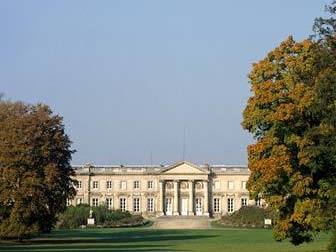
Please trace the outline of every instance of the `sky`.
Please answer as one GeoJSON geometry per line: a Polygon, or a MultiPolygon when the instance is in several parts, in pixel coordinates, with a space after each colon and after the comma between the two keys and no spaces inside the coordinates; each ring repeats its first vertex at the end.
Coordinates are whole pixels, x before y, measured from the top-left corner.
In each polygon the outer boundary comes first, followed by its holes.
{"type": "Polygon", "coordinates": [[[241,128],[242,112],[251,93],[247,76],[253,63],[264,58],[267,53],[292,34],[297,41],[311,35],[314,17],[325,16],[324,7],[330,1],[302,0],[258,0],[252,1],[216,0],[151,0],[89,1],[79,0],[37,1],[1,0],[0,5],[0,93],[4,93],[6,99],[48,104],[56,114],[63,116],[66,131],[73,143],[72,147],[78,151],[73,155],[72,164],[92,163],[97,164],[170,164],[184,159],[199,164],[247,164],[246,148],[253,140],[250,134],[241,128]]]}

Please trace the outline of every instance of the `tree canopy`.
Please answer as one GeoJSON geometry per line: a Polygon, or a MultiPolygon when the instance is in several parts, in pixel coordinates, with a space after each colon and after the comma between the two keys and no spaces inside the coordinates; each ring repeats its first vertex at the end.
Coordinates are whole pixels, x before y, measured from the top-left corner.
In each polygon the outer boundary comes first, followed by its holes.
{"type": "Polygon", "coordinates": [[[61,116],[53,115],[51,110],[48,106],[40,104],[34,105],[25,104],[21,102],[2,101],[0,103],[0,238],[21,238],[32,233],[41,232],[49,232],[56,220],[56,214],[65,210],[67,198],[71,198],[75,193],[71,176],[74,172],[70,165],[72,153],[70,139],[65,133],[61,116]]]}
{"type": "Polygon", "coordinates": [[[253,196],[263,196],[276,215],[274,234],[277,240],[290,239],[292,243],[297,244],[311,240],[314,232],[335,227],[336,204],[336,79],[335,56],[325,47],[318,43],[308,39],[298,43],[290,36],[262,60],[254,64],[249,76],[252,94],[243,113],[243,127],[253,134],[257,142],[248,146],[248,166],[251,171],[248,187],[253,196]]]}

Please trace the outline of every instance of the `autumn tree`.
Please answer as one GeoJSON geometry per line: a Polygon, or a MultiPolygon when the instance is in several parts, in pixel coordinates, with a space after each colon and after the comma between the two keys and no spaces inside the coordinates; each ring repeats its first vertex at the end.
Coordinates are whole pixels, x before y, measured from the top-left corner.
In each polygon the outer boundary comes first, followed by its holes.
{"type": "Polygon", "coordinates": [[[322,230],[335,229],[336,219],[336,92],[336,77],[335,56],[319,43],[307,39],[301,42],[296,42],[290,36],[262,60],[254,64],[249,76],[252,95],[249,99],[243,114],[243,127],[254,135],[256,142],[248,147],[248,166],[251,172],[248,183],[248,187],[253,197],[262,196],[275,214],[274,236],[278,240],[289,239],[295,245],[312,240],[314,233],[322,230]]]}
{"type": "Polygon", "coordinates": [[[20,102],[13,102],[1,100],[0,105],[0,238],[7,239],[15,238],[20,239],[30,234],[50,231],[56,220],[56,215],[66,208],[66,199],[74,194],[71,176],[74,172],[70,165],[71,156],[73,152],[69,138],[65,133],[61,117],[53,114],[49,107],[41,104],[31,105],[20,102]]]}

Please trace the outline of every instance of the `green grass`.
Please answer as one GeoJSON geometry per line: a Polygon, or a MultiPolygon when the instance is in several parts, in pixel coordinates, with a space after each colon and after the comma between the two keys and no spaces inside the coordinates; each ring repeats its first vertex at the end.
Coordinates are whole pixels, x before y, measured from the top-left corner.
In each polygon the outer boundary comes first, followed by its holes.
{"type": "Polygon", "coordinates": [[[308,252],[320,252],[325,251],[328,241],[329,236],[325,234],[321,234],[316,238],[314,242],[296,247],[287,242],[275,242],[272,237],[271,230],[255,229],[240,230],[220,229],[196,230],[158,230],[142,228],[123,228],[121,229],[93,229],[71,230],[62,230],[54,231],[50,234],[20,244],[16,243],[0,243],[0,251],[46,251],[50,252],[55,251],[152,251],[207,251],[214,252],[218,251],[223,252],[289,252],[293,251],[308,252]]]}

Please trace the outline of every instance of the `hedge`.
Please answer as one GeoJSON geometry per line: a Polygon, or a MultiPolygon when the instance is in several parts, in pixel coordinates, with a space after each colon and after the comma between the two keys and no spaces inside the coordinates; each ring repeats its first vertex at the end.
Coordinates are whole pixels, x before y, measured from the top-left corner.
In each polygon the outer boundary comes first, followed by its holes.
{"type": "MultiPolygon", "coordinates": [[[[129,227],[145,225],[148,221],[144,219],[141,215],[133,215],[127,211],[123,212],[119,210],[111,210],[104,206],[100,206],[96,207],[92,207],[93,213],[93,217],[95,220],[95,227],[129,227]]],[[[66,229],[77,228],[87,225],[87,221],[91,207],[86,204],[82,204],[77,206],[69,206],[64,213],[60,214],[58,219],[57,228],[62,228],[66,229]]]]}

